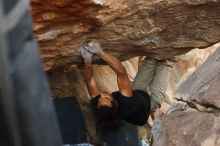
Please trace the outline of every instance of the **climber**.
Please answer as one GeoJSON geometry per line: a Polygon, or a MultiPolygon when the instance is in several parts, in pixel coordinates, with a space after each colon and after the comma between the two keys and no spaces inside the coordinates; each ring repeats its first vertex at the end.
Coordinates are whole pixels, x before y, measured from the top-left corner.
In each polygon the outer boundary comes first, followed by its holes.
{"type": "Polygon", "coordinates": [[[112,123],[116,123],[121,119],[122,119],[136,125],[142,125],[146,123],[148,119],[150,112],[150,97],[147,93],[140,90],[132,90],[132,88],[125,68],[118,59],[105,52],[96,41],[89,41],[91,42],[86,42],[82,45],[81,50],[81,54],[84,59],[85,67],[84,65],[85,71],[85,80],[91,99],[90,101],[98,120],[98,123],[102,125],[111,125],[112,123]],[[93,75],[92,62],[92,55],[94,54],[100,56],[115,72],[117,75],[117,80],[119,91],[113,92],[114,93],[100,92],[100,91],[96,82],[93,75]]]}
{"type": "Polygon", "coordinates": [[[154,59],[145,58],[140,69],[137,74],[133,83],[133,90],[132,88],[125,68],[119,61],[119,60],[105,52],[100,46],[98,42],[94,41],[88,41],[83,44],[81,48],[81,54],[84,59],[85,65],[85,79],[90,96],[92,97],[91,102],[92,105],[100,123],[107,125],[113,121],[117,121],[120,119],[122,119],[136,125],[142,125],[146,123],[148,119],[150,113],[152,113],[156,108],[160,107],[164,97],[166,88],[170,77],[170,69],[172,68],[172,64],[167,60],[163,60],[161,61],[154,59]],[[119,91],[114,92],[110,94],[106,92],[100,92],[97,84],[93,76],[92,63],[92,55],[94,54],[99,56],[117,73],[117,80],[119,91]]]}

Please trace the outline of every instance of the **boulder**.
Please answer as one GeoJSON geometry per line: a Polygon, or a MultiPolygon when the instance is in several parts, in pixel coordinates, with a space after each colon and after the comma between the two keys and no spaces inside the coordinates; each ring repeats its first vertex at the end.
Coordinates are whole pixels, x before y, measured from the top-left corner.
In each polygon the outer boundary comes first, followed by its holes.
{"type": "Polygon", "coordinates": [[[159,130],[158,136],[154,140],[154,146],[174,145],[183,146],[216,146],[220,145],[220,137],[219,139],[220,131],[220,93],[219,89],[220,83],[220,46],[206,61],[205,63],[200,66],[197,70],[180,85],[176,91],[175,98],[179,101],[174,104],[171,107],[168,111],[166,116],[162,120],[162,122],[158,130],[159,130]]]}
{"type": "MultiPolygon", "coordinates": [[[[102,47],[121,60],[125,60],[135,56],[142,55],[160,58],[167,58],[178,54],[182,54],[194,48],[204,48],[212,45],[220,40],[220,0],[156,0],[158,1],[134,0],[58,0],[50,1],[32,0],[31,5],[31,9],[33,16],[33,24],[35,37],[39,42],[41,50],[41,54],[46,71],[62,67],[67,67],[73,64],[80,64],[82,61],[79,50],[80,45],[86,40],[91,39],[98,39],[102,47]]],[[[98,58],[97,62],[101,62],[98,58]]]]}

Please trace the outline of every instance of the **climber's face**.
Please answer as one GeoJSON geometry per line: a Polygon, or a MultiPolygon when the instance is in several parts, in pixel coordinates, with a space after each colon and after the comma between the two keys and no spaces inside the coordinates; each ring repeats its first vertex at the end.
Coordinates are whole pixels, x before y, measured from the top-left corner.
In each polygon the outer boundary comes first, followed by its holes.
{"type": "Polygon", "coordinates": [[[112,95],[106,92],[102,92],[100,95],[100,97],[98,101],[98,105],[97,103],[98,108],[102,106],[105,106],[112,107],[113,102],[113,98],[112,95]]]}

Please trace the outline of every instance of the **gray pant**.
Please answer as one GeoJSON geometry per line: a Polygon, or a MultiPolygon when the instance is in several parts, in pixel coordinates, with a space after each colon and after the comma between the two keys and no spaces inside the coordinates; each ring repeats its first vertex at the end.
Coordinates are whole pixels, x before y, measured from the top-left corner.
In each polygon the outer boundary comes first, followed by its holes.
{"type": "Polygon", "coordinates": [[[171,59],[162,60],[158,60],[149,58],[145,58],[142,62],[142,64],[134,80],[133,85],[133,90],[141,90],[148,93],[151,97],[151,111],[152,113],[155,109],[160,107],[164,99],[168,84],[170,79],[171,73],[172,68],[175,61],[171,59]]]}

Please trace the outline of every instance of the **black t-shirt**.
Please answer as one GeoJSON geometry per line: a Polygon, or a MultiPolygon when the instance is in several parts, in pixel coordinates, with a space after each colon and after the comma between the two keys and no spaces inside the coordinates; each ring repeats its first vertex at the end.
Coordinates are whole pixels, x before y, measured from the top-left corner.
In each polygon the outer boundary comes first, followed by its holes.
{"type": "MultiPolygon", "coordinates": [[[[151,103],[150,96],[146,93],[140,90],[133,90],[133,95],[132,97],[128,97],[124,96],[118,91],[112,93],[112,95],[117,102],[118,102],[119,116],[120,119],[124,120],[136,125],[142,125],[146,123],[148,119],[150,113],[150,109],[151,103]]],[[[100,97],[100,95],[98,95],[90,100],[91,103],[95,113],[97,112],[97,104],[98,100],[100,97]]]]}

